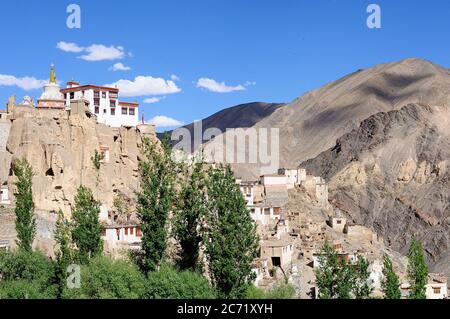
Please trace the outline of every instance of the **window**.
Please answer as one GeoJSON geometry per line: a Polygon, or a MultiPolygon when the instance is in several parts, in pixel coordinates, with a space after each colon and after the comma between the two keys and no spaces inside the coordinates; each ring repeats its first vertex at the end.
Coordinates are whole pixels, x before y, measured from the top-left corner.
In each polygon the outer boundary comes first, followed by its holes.
{"type": "Polygon", "coordinates": [[[106,229],[104,228],[102,228],[102,234],[101,234],[103,237],[106,236],[106,229]]]}
{"type": "Polygon", "coordinates": [[[338,223],[336,224],[341,224],[343,222],[340,220],[335,221],[338,223]]]}
{"type": "Polygon", "coordinates": [[[115,113],[115,108],[111,108],[111,115],[113,115],[114,117],[115,113]]]}
{"type": "Polygon", "coordinates": [[[95,106],[95,114],[99,114],[99,107],[97,106],[95,106]]]}
{"type": "Polygon", "coordinates": [[[436,294],[440,294],[441,292],[441,288],[439,287],[433,287],[433,293],[436,294]]]}
{"type": "Polygon", "coordinates": [[[98,91],[94,91],[94,98],[99,98],[100,97],[100,93],[98,91]]]}
{"type": "Polygon", "coordinates": [[[103,112],[103,114],[106,114],[106,109],[104,109],[103,112]]]}
{"type": "Polygon", "coordinates": [[[137,227],[136,230],[136,235],[137,237],[141,237],[141,232],[140,227],[137,227]]]}
{"type": "Polygon", "coordinates": [[[130,108],[129,111],[129,115],[135,115],[135,109],[134,108],[130,108]]]}
{"type": "Polygon", "coordinates": [[[113,108],[114,108],[116,104],[115,105],[115,100],[110,100],[110,107],[113,108]]]}
{"type": "Polygon", "coordinates": [[[75,97],[74,96],[74,92],[71,92],[70,95],[70,99],[74,99],[75,97]]]}
{"type": "Polygon", "coordinates": [[[118,96],[118,94],[116,93],[110,92],[109,95],[110,98],[117,98],[118,96]]]}
{"type": "Polygon", "coordinates": [[[94,98],[94,104],[95,106],[99,106],[100,104],[100,99],[98,98],[94,98]]]}
{"type": "Polygon", "coordinates": [[[126,108],[122,107],[122,113],[123,115],[127,115],[128,113],[128,108],[126,108]]]}
{"type": "Polygon", "coordinates": [[[106,99],[106,92],[102,92],[102,98],[106,99]]]}
{"type": "Polygon", "coordinates": [[[128,228],[125,228],[125,235],[128,235],[128,228]]]}

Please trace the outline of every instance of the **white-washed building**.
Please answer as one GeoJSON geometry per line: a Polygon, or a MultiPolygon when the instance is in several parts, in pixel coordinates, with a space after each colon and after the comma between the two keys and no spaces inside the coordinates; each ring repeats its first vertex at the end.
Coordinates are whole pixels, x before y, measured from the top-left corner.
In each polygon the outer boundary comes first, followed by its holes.
{"type": "Polygon", "coordinates": [[[128,126],[137,126],[139,122],[139,103],[119,101],[119,89],[95,85],[81,85],[76,82],[72,81],[67,83],[67,87],[61,90],[65,100],[66,107],[69,108],[72,101],[79,100],[84,100],[88,101],[89,109],[91,113],[95,114],[97,118],[97,122],[113,127],[128,126]]]}

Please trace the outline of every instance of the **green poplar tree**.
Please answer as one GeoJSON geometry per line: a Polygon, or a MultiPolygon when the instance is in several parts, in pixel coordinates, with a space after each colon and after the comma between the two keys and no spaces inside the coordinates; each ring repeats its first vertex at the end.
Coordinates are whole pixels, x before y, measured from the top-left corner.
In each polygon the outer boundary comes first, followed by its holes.
{"type": "Polygon", "coordinates": [[[72,214],[73,219],[72,234],[72,238],[77,247],[79,261],[83,264],[87,263],[89,259],[101,255],[103,248],[103,241],[101,238],[101,230],[102,228],[99,219],[100,209],[100,205],[94,198],[91,190],[84,186],[79,186],[75,200],[75,205],[72,214]]]}
{"type": "Polygon", "coordinates": [[[137,213],[141,223],[141,227],[143,234],[141,241],[142,249],[142,254],[141,267],[144,272],[154,271],[160,265],[167,247],[167,228],[169,213],[173,210],[175,169],[176,168],[171,156],[171,147],[168,135],[166,135],[162,143],[162,147],[158,147],[147,138],[144,139],[143,148],[143,153],[144,157],[139,161],[140,181],[140,190],[137,194],[137,213]]]}
{"type": "Polygon", "coordinates": [[[318,299],[350,299],[355,280],[355,274],[353,268],[341,257],[339,255],[328,242],[325,242],[320,253],[319,260],[319,268],[315,271],[317,288],[319,291],[318,299]]]}
{"type": "Polygon", "coordinates": [[[36,233],[36,223],[34,213],[34,208],[32,194],[32,184],[33,172],[32,168],[25,158],[14,163],[14,173],[17,177],[17,181],[15,184],[17,188],[15,213],[16,217],[15,226],[17,233],[17,244],[20,249],[31,252],[32,250],[32,246],[36,233]]]}
{"type": "Polygon", "coordinates": [[[194,162],[191,173],[187,172],[188,176],[187,180],[183,184],[177,202],[177,214],[175,218],[175,238],[179,241],[181,248],[181,257],[178,263],[181,270],[190,270],[194,271],[201,270],[201,265],[199,261],[199,250],[202,239],[201,228],[201,223],[208,211],[206,197],[206,180],[202,160],[194,162]]]}
{"type": "Polygon", "coordinates": [[[388,255],[384,255],[383,260],[383,270],[382,272],[383,276],[381,284],[382,289],[385,299],[401,299],[400,283],[399,278],[395,272],[393,266],[392,262],[388,255]]]}
{"type": "Polygon", "coordinates": [[[408,254],[408,265],[407,269],[408,279],[411,287],[410,296],[411,299],[426,299],[426,286],[428,278],[428,267],[425,258],[423,249],[421,243],[415,239],[413,239],[410,246],[408,254]]]}
{"type": "Polygon", "coordinates": [[[372,282],[370,278],[369,263],[364,257],[358,256],[356,264],[354,267],[354,271],[355,279],[354,286],[352,290],[353,294],[356,299],[365,299],[369,298],[373,290],[372,282]]]}
{"type": "Polygon", "coordinates": [[[55,236],[56,244],[57,242],[56,258],[53,264],[54,271],[54,282],[57,288],[57,298],[61,298],[63,294],[66,285],[67,275],[67,270],[68,266],[72,263],[74,258],[74,254],[71,245],[71,231],[69,222],[65,219],[62,211],[60,210],[58,213],[58,218],[56,223],[55,236]]]}
{"type": "Polygon", "coordinates": [[[217,291],[220,298],[244,298],[249,287],[254,279],[251,266],[258,253],[259,245],[259,239],[256,233],[256,226],[252,220],[239,187],[235,182],[234,176],[229,165],[225,167],[214,168],[209,171],[208,191],[209,213],[206,219],[206,236],[205,240],[207,259],[213,285],[217,291]]]}

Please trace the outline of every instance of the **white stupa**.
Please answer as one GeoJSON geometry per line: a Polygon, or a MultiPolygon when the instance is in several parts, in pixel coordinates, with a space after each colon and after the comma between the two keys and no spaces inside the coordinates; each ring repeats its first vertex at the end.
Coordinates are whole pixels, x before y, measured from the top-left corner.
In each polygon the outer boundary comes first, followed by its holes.
{"type": "Polygon", "coordinates": [[[64,96],[61,92],[59,85],[57,84],[55,72],[53,63],[50,70],[50,79],[48,84],[44,85],[44,91],[39,100],[38,101],[38,108],[65,108],[65,101],[64,96]]]}

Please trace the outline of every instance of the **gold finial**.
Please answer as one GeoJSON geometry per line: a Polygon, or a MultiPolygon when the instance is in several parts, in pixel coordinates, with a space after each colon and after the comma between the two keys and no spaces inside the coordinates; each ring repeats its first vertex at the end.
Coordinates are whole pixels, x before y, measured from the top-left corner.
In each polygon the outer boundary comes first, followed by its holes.
{"type": "Polygon", "coordinates": [[[54,68],[54,66],[55,65],[51,64],[50,73],[50,83],[56,84],[56,76],[54,68]]]}

